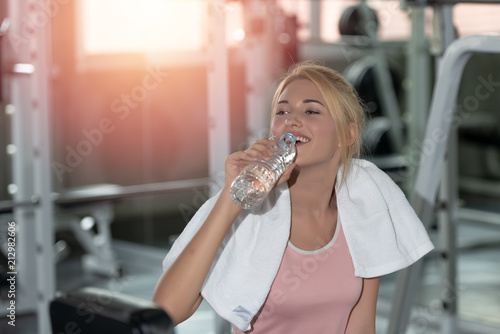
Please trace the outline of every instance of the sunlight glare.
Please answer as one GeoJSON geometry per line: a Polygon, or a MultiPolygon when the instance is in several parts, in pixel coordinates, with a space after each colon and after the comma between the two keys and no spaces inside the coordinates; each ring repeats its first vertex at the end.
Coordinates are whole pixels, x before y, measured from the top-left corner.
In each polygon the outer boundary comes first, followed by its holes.
{"type": "Polygon", "coordinates": [[[205,1],[194,0],[82,0],[82,13],[83,50],[88,54],[117,53],[142,53],[180,51],[196,51],[202,49],[205,43],[204,29],[206,22],[206,8],[205,1]]]}

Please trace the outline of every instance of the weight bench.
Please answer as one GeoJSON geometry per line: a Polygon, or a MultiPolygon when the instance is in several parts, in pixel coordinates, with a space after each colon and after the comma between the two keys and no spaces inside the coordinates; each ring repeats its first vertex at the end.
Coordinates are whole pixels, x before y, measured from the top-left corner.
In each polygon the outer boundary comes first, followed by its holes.
{"type": "Polygon", "coordinates": [[[71,334],[75,333],[86,334],[175,334],[174,327],[172,321],[165,311],[152,302],[120,293],[104,289],[89,287],[73,291],[61,293],[50,303],[50,314],[52,329],[52,334],[71,334]]]}

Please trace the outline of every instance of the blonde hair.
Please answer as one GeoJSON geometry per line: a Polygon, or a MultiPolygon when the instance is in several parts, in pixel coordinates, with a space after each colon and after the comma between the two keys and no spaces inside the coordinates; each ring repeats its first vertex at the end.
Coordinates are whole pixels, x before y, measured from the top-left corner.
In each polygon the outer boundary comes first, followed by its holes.
{"type": "MultiPolygon", "coordinates": [[[[280,96],[288,84],[297,79],[306,79],[312,81],[320,91],[333,118],[336,128],[342,150],[341,160],[342,172],[342,177],[339,184],[342,185],[347,177],[353,166],[353,158],[359,158],[361,153],[361,132],[365,117],[364,109],[360,99],[352,85],[341,75],[333,69],[317,64],[310,62],[301,62],[291,67],[285,75],[277,88],[272,101],[272,111],[275,110],[280,96]],[[352,140],[350,130],[350,126],[354,126],[356,131],[354,143],[350,144],[352,140]]],[[[271,114],[271,124],[274,118],[274,111],[271,114]]]]}

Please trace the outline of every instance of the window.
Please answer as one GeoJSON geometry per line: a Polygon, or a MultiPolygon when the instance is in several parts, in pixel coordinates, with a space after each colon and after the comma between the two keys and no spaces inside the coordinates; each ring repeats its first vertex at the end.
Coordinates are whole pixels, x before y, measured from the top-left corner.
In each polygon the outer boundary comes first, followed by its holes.
{"type": "Polygon", "coordinates": [[[76,5],[78,26],[77,49],[78,64],[81,68],[96,67],[130,66],[135,61],[151,58],[165,62],[177,63],[181,62],[202,61],[206,41],[206,24],[207,2],[201,0],[81,0],[76,5]]]}

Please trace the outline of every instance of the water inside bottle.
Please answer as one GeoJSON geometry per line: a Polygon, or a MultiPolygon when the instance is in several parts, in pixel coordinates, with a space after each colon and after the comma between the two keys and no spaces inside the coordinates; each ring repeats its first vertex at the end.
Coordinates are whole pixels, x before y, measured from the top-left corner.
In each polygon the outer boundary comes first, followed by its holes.
{"type": "Polygon", "coordinates": [[[272,149],[276,154],[268,161],[261,160],[249,164],[234,181],[231,187],[231,195],[234,201],[241,207],[245,209],[251,208],[257,205],[264,199],[274,186],[277,180],[292,161],[295,155],[294,144],[295,146],[295,139],[291,134],[285,134],[281,138],[272,149]]]}

